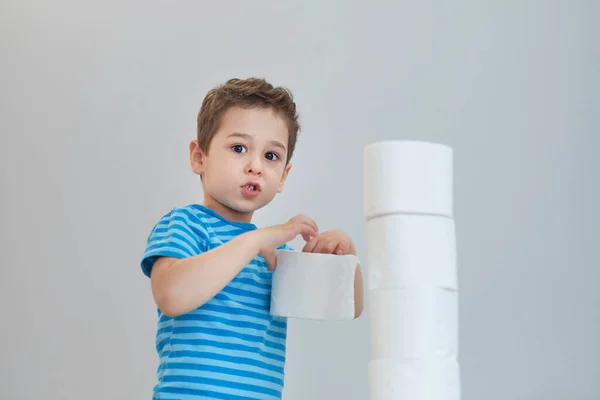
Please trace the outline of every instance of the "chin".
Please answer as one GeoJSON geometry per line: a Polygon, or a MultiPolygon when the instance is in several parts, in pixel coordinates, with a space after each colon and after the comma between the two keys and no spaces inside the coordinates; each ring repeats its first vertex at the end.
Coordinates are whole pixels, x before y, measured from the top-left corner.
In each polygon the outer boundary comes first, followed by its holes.
{"type": "Polygon", "coordinates": [[[257,199],[241,201],[231,205],[230,208],[237,212],[244,213],[250,213],[262,208],[268,204],[269,204],[272,199],[263,199],[255,198],[257,199]]]}
{"type": "Polygon", "coordinates": [[[232,205],[233,206],[228,206],[230,209],[238,213],[243,214],[254,212],[257,208],[252,207],[248,207],[232,205]]]}
{"type": "Polygon", "coordinates": [[[217,200],[218,202],[230,210],[234,212],[242,214],[245,213],[249,213],[254,211],[258,208],[254,205],[250,204],[247,204],[250,202],[246,202],[240,201],[234,202],[222,200],[217,200]]]}
{"type": "Polygon", "coordinates": [[[254,205],[238,205],[233,207],[229,207],[231,208],[237,212],[242,213],[250,213],[255,211],[265,206],[267,204],[261,204],[263,203],[258,204],[258,203],[254,205]]]}

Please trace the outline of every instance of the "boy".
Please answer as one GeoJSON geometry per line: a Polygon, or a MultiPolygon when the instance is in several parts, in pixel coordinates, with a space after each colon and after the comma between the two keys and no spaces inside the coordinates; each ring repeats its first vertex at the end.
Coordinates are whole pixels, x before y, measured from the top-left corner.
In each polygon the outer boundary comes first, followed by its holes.
{"type": "MultiPolygon", "coordinates": [[[[259,229],[250,222],[254,211],[268,204],[283,187],[291,167],[290,163],[299,129],[295,103],[287,89],[274,87],[263,79],[232,79],[209,92],[203,101],[198,117],[197,139],[191,142],[189,148],[192,172],[200,176],[204,194],[203,203],[176,208],[161,218],[150,234],[141,265],[143,271],[151,280],[152,293],[159,311],[156,346],[159,357],[158,382],[154,389],[153,399],[280,399],[283,390],[287,320],[270,316],[271,273],[276,266],[275,249],[292,249],[286,244],[300,234],[307,242],[302,251],[339,254],[356,254],[353,242],[347,234],[338,230],[319,233],[317,225],[311,218],[299,215],[282,224],[259,229]]],[[[359,265],[355,280],[355,319],[363,311],[363,282],[359,265]]]]}

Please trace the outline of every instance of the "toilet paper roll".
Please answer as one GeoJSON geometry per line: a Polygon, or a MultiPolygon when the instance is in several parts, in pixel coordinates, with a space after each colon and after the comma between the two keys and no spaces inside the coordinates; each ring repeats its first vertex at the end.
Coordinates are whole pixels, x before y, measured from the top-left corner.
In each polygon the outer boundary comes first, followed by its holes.
{"type": "Polygon", "coordinates": [[[432,287],[418,287],[407,289],[396,288],[390,289],[380,289],[369,291],[369,299],[368,303],[371,326],[371,347],[372,359],[386,358],[409,359],[456,357],[459,349],[458,324],[458,292],[432,287]]]}
{"type": "Polygon", "coordinates": [[[275,316],[294,318],[321,320],[350,320],[354,318],[355,311],[354,300],[354,280],[356,267],[359,261],[357,257],[352,255],[339,255],[312,253],[284,250],[275,251],[277,258],[277,268],[273,271],[270,313],[275,316]]]}
{"type": "Polygon", "coordinates": [[[446,358],[431,360],[404,360],[382,359],[370,361],[368,365],[368,376],[369,400],[459,400],[461,396],[460,367],[456,359],[446,358]]]}
{"type": "Polygon", "coordinates": [[[366,146],[363,151],[363,199],[364,215],[366,219],[382,215],[396,213],[419,213],[443,215],[453,217],[453,152],[452,148],[442,144],[418,141],[396,140],[377,142],[366,146]]]}
{"type": "Polygon", "coordinates": [[[455,221],[445,217],[434,216],[397,214],[376,218],[366,222],[367,254],[366,266],[368,281],[368,289],[429,285],[458,290],[455,221]]]}

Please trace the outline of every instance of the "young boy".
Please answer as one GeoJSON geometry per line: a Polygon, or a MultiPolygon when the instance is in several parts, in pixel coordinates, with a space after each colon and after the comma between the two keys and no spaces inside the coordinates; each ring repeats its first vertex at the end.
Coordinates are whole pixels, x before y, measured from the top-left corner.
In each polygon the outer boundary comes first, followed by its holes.
{"type": "MultiPolygon", "coordinates": [[[[319,233],[317,225],[311,218],[299,215],[282,224],[259,229],[251,221],[254,211],[268,204],[283,187],[291,167],[290,163],[299,129],[295,104],[288,89],[274,87],[263,79],[233,79],[207,93],[198,116],[197,140],[192,141],[189,148],[192,171],[200,176],[204,195],[203,203],[175,208],[161,218],[151,232],[141,264],[142,270],[151,280],[152,293],[158,309],[156,347],[159,357],[158,382],[154,389],[153,399],[280,399],[283,390],[287,320],[269,315],[272,271],[276,266],[275,249],[292,249],[287,243],[300,234],[307,242],[302,251],[338,254],[356,254],[353,242],[346,233],[336,230],[319,233]]],[[[355,319],[363,311],[363,286],[361,270],[358,265],[355,281],[355,319]]]]}

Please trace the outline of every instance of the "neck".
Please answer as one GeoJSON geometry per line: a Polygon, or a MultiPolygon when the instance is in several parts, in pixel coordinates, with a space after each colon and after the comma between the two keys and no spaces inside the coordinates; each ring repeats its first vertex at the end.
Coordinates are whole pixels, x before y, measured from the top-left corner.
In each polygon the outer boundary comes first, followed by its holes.
{"type": "Polygon", "coordinates": [[[203,206],[209,208],[213,210],[224,218],[234,222],[247,223],[251,223],[253,212],[241,212],[233,209],[219,202],[213,198],[209,195],[205,194],[204,197],[203,206]]]}

